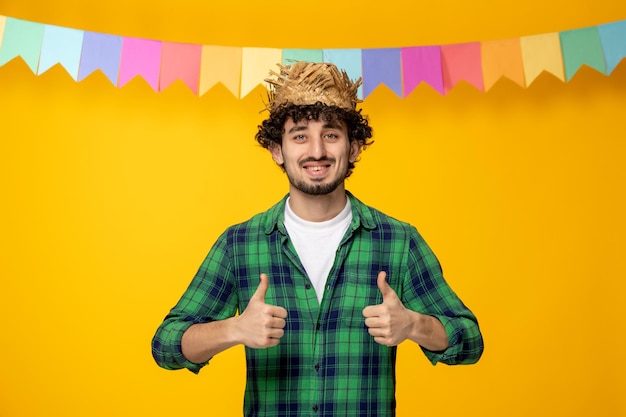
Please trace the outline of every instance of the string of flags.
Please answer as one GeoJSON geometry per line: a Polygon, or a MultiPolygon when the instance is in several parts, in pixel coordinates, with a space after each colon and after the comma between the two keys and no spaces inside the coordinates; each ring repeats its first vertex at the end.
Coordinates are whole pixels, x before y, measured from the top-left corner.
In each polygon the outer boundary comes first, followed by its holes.
{"type": "Polygon", "coordinates": [[[608,76],[626,55],[626,20],[572,30],[506,39],[451,44],[389,48],[339,49],[291,49],[220,46],[170,42],[100,33],[0,16],[0,67],[17,57],[22,58],[35,75],[40,75],[59,63],[74,80],[79,82],[99,69],[115,87],[122,87],[136,77],[141,77],[158,93],[180,79],[195,95],[202,95],[220,82],[236,97],[243,98],[260,84],[268,86],[264,80],[279,62],[285,64],[299,60],[314,62],[330,62],[345,70],[352,79],[363,78],[359,92],[360,99],[366,98],[379,85],[384,84],[401,98],[408,96],[422,82],[444,95],[463,80],[482,92],[487,92],[503,76],[525,89],[544,71],[567,83],[584,64],[608,76]]]}

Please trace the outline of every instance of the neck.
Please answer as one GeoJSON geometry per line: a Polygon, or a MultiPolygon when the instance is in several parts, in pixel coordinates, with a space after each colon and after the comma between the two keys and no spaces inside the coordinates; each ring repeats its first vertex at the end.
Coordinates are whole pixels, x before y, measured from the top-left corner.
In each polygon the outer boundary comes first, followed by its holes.
{"type": "Polygon", "coordinates": [[[345,208],[347,197],[344,187],[339,187],[331,193],[326,195],[312,195],[306,194],[292,187],[290,194],[289,204],[292,211],[299,217],[306,221],[319,222],[329,220],[335,217],[345,208]]]}

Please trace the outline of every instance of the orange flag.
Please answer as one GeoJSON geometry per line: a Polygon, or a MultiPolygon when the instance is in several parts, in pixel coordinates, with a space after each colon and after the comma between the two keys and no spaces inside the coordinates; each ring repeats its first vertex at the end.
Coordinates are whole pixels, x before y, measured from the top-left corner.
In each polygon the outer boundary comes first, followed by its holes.
{"type": "Polygon", "coordinates": [[[481,43],[482,66],[485,91],[487,91],[502,77],[506,77],[522,87],[525,87],[524,71],[522,59],[521,47],[519,37],[513,39],[486,41],[481,43]]]}
{"type": "Polygon", "coordinates": [[[202,95],[218,83],[222,83],[235,97],[239,97],[240,89],[241,68],[242,58],[242,47],[213,46],[205,45],[202,48],[202,53],[200,83],[200,88],[199,95],[202,95]]]}

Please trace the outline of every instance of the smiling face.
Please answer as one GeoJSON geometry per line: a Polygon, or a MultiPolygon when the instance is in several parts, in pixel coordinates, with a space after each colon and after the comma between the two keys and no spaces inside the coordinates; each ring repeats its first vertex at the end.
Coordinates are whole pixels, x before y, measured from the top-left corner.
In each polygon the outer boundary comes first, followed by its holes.
{"type": "Polygon", "coordinates": [[[289,179],[291,194],[316,195],[314,196],[344,193],[344,181],[349,169],[349,164],[355,162],[360,151],[360,147],[357,141],[350,141],[345,123],[338,121],[309,120],[305,119],[295,122],[290,117],[285,122],[281,145],[276,144],[272,148],[272,156],[276,163],[283,167],[289,179]]]}

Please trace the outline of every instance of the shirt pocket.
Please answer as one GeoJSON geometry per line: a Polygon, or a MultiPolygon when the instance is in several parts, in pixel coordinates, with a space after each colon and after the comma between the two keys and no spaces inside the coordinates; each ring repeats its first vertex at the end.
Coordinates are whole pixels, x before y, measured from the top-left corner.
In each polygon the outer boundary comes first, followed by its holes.
{"type": "Polygon", "coordinates": [[[338,313],[338,319],[345,325],[352,327],[364,327],[364,318],[362,312],[365,307],[382,303],[382,296],[377,286],[376,277],[372,277],[367,274],[359,274],[355,272],[346,272],[341,277],[337,289],[333,305],[335,306],[338,313]]]}

